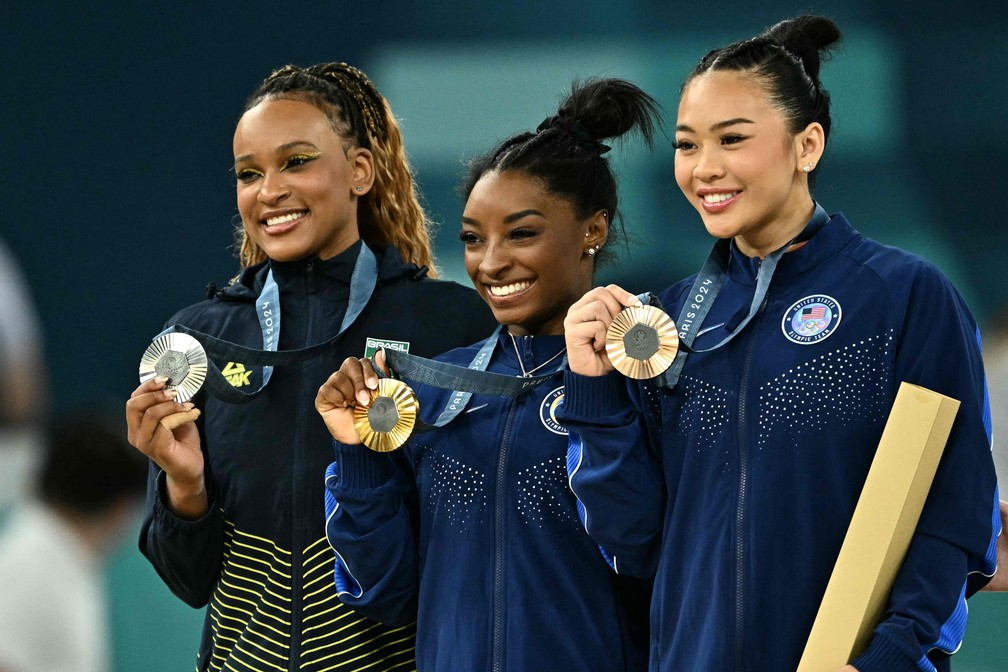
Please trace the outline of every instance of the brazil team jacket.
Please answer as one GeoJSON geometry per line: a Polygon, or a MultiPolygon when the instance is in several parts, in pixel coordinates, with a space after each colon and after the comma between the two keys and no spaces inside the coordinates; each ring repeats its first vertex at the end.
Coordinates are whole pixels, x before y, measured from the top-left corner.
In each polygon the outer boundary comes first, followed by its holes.
{"type": "MultiPolygon", "coordinates": [[[[560,375],[517,399],[474,394],[463,413],[443,429],[413,436],[405,448],[390,454],[373,453],[361,445],[347,446],[335,442],[336,458],[327,475],[327,535],[337,554],[335,580],[342,600],[354,609],[393,626],[417,619],[417,665],[420,672],[493,671],[525,672],[567,670],[610,672],[646,669],[648,583],[620,577],[613,573],[579,522],[566,471],[567,433],[553,415],[564,394],[560,375]]],[[[488,370],[508,375],[520,375],[515,346],[521,350],[526,371],[544,362],[563,348],[563,336],[510,337],[502,333],[488,370]]],[[[422,387],[417,390],[422,417],[432,422],[446,405],[450,393],[422,387]]],[[[468,367],[479,345],[449,353],[440,359],[468,367]]]]}
{"type": "MultiPolygon", "coordinates": [[[[331,458],[329,434],[313,405],[318,388],[347,356],[364,356],[367,341],[377,341],[428,357],[486,336],[495,324],[478,294],[455,283],[426,279],[415,266],[404,264],[395,249],[377,249],[379,278],[371,300],[329,353],[301,364],[275,368],[264,392],[252,402],[233,406],[200,393],[194,401],[203,412],[199,422],[211,510],[195,522],[177,518],[164,505],[163,476],[153,464],[139,546],[172,591],[192,607],[208,605],[196,670],[317,670],[411,669],[413,656],[413,625],[387,629],[352,612],[340,603],[332,583],[333,554],[323,529],[324,471],[331,458]]],[[[269,264],[280,289],[281,320],[279,348],[294,349],[329,340],[337,332],[348,302],[349,280],[360,246],[356,245],[332,260],[269,264]]],[[[263,339],[254,304],[263,287],[267,264],[244,271],[238,282],[208,300],[180,311],[170,321],[249,347],[262,348],[263,339]]],[[[216,363],[231,383],[244,391],[261,386],[262,369],[224,361],[216,363]]]]}
{"type": "MultiPolygon", "coordinates": [[[[995,538],[999,532],[996,483],[990,451],[990,426],[977,326],[956,290],[934,266],[911,254],[877,244],[854,231],[842,215],[836,215],[805,246],[783,256],[760,311],[736,338],[714,352],[689,354],[679,385],[671,391],[649,384],[629,385],[617,374],[592,378],[567,373],[565,406],[557,416],[571,431],[571,487],[584,506],[587,530],[611,555],[619,572],[654,577],[651,670],[682,672],[796,669],[900,382],[914,383],[960,400],[960,409],[907,556],[869,648],[852,663],[861,672],[946,670],[967,622],[965,599],[995,571],[995,538]]],[[[725,283],[693,345],[699,349],[718,343],[747,315],[760,262],[733,251],[725,283]]],[[[673,286],[659,297],[674,320],[684,305],[696,305],[691,278],[673,286]]]]}

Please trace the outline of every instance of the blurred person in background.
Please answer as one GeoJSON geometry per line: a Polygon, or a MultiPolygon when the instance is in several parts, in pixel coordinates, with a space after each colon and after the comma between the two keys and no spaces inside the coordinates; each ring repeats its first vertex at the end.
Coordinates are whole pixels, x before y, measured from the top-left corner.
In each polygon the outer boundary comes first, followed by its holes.
{"type": "Polygon", "coordinates": [[[112,669],[104,572],[106,560],[124,539],[131,524],[137,524],[145,487],[146,460],[126,442],[119,426],[99,413],[82,413],[59,420],[48,431],[33,494],[13,507],[0,535],[0,672],[108,672],[112,669]]]}
{"type": "Polygon", "coordinates": [[[42,332],[28,285],[13,252],[0,239],[0,320],[0,440],[0,512],[26,494],[39,460],[40,446],[40,425],[45,414],[46,398],[46,368],[44,362],[42,332]]]}

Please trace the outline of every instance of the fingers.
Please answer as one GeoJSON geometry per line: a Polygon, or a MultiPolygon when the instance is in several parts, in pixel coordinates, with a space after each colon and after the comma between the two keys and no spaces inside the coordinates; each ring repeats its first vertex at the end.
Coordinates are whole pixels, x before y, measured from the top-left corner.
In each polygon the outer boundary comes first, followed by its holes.
{"type": "Polygon", "coordinates": [[[321,412],[334,408],[344,408],[358,403],[364,405],[370,404],[371,396],[370,391],[378,388],[378,377],[369,360],[350,357],[345,360],[338,371],[332,374],[320,388],[316,398],[316,408],[321,412]]]}
{"type": "Polygon", "coordinates": [[[193,422],[201,415],[201,410],[194,408],[187,411],[173,413],[164,417],[159,421],[162,426],[169,431],[171,431],[188,423],[193,422]]]}
{"type": "Polygon", "coordinates": [[[621,306],[620,310],[624,307],[639,306],[643,305],[637,295],[631,293],[615,284],[609,284],[605,289],[618,301],[621,306]]]}
{"type": "Polygon", "coordinates": [[[162,419],[175,413],[187,413],[195,407],[191,402],[179,403],[174,401],[177,395],[177,390],[164,388],[167,378],[159,377],[145,382],[135,389],[126,404],[127,438],[133,446],[148,454],[151,449],[150,445],[159,427],[162,419]]]}
{"type": "MultiPolygon", "coordinates": [[[[383,347],[375,354],[374,363],[386,377],[391,376],[391,371],[386,361],[385,351],[383,347]]],[[[377,376],[375,382],[375,389],[377,386],[377,376]]]]}
{"type": "MultiPolygon", "coordinates": [[[[128,423],[128,439],[133,446],[156,460],[156,453],[170,445],[174,438],[172,431],[193,420],[201,414],[197,409],[193,416],[194,406],[192,402],[179,403],[169,399],[164,400],[149,407],[137,418],[134,412],[128,423]],[[174,415],[183,416],[170,420],[165,420],[174,415]]],[[[175,391],[165,391],[164,394],[169,394],[175,391]]]]}

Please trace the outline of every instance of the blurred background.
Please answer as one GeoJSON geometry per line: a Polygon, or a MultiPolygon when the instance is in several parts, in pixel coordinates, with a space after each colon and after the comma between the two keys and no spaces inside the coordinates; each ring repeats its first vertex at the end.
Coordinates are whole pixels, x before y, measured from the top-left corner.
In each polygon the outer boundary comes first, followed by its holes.
{"type": "MultiPolygon", "coordinates": [[[[862,233],[931,258],[951,277],[972,307],[984,331],[993,402],[1006,404],[1008,377],[1005,317],[1008,287],[999,277],[1008,240],[997,183],[1008,143],[1004,109],[1008,99],[1008,27],[1001,2],[959,4],[861,0],[801,4],[779,0],[690,3],[631,0],[477,3],[457,1],[368,3],[246,2],[227,8],[218,3],[18,3],[1,0],[0,13],[0,233],[20,267],[39,318],[50,416],[97,404],[121,408],[137,381],[137,361],[150,339],[177,308],[203,299],[207,282],[225,283],[239,268],[231,250],[234,203],[231,136],[246,97],[271,70],[284,64],[344,60],[368,72],[401,120],[407,147],[432,216],[441,224],[435,243],[444,274],[467,285],[457,234],[462,204],[453,191],[465,160],[518,130],[533,128],[554,109],[573,76],[619,76],[636,82],[664,103],[669,128],[674,127],[678,86],[696,61],[711,48],[754,34],[781,18],[808,11],[832,16],[845,34],[844,44],[821,74],[834,99],[834,133],[818,176],[817,199],[831,212],[842,211],[862,233]]],[[[621,181],[626,228],[633,242],[599,281],[617,281],[634,291],[659,290],[699,268],[711,244],[701,224],[674,184],[671,139],[662,139],[652,155],[631,144],[612,153],[621,181]]],[[[192,670],[202,615],[173,599],[138,552],[132,531],[107,568],[115,671],[192,670]]],[[[980,595],[970,601],[970,625],[955,668],[961,672],[1008,670],[1008,595],[980,595]]]]}

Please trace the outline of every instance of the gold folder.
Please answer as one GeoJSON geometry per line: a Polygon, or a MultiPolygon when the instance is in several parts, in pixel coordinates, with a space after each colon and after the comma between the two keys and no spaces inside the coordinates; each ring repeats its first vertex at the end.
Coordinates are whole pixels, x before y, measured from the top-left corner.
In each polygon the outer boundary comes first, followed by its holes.
{"type": "Polygon", "coordinates": [[[959,407],[959,401],[924,388],[903,382],[900,386],[804,651],[797,672],[831,672],[847,664],[866,649],[885,607],[896,576],[903,562],[959,407]]]}

